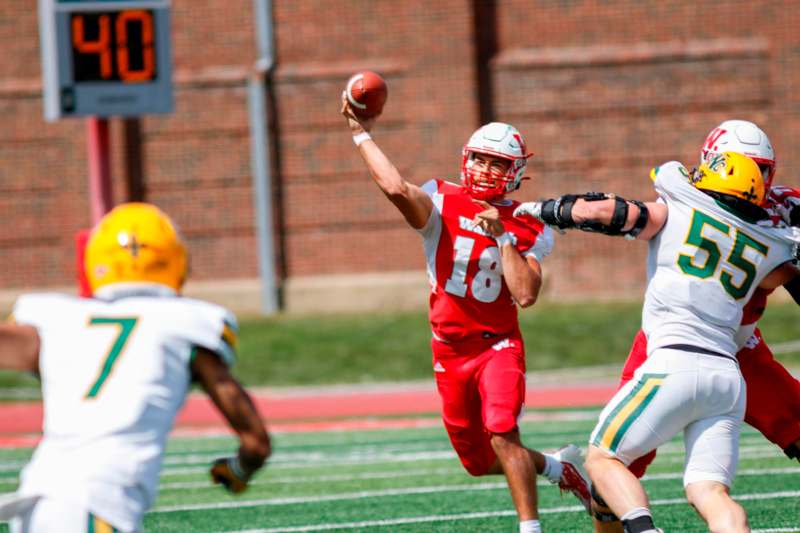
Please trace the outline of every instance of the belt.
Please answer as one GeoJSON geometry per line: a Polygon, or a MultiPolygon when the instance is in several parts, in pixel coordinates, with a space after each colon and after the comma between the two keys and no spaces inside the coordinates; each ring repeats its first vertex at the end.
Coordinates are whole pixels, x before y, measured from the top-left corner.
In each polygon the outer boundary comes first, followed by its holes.
{"type": "Polygon", "coordinates": [[[708,349],[687,344],[671,344],[669,345],[663,346],[660,348],[667,349],[672,349],[676,350],[696,353],[729,359],[734,361],[738,363],[735,357],[732,357],[728,355],[708,349]]]}
{"type": "Polygon", "coordinates": [[[439,336],[434,332],[432,332],[432,336],[436,341],[447,344],[460,343],[468,343],[497,338],[508,338],[518,333],[514,330],[506,333],[495,333],[488,331],[484,331],[456,340],[451,340],[445,339],[439,336]]]}

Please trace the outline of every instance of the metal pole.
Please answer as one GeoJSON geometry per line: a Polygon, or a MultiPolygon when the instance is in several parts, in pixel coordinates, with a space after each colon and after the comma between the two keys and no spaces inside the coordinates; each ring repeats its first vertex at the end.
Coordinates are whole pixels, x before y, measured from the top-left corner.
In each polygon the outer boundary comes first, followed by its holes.
{"type": "Polygon", "coordinates": [[[275,269],[275,256],[273,232],[272,183],[270,155],[270,144],[266,104],[268,96],[267,78],[273,66],[272,6],[270,0],[254,0],[254,7],[257,35],[258,58],[248,82],[248,104],[251,145],[251,166],[253,177],[255,219],[257,231],[259,266],[262,288],[262,310],[264,314],[275,314],[279,309],[278,284],[275,269]]]}
{"type": "Polygon", "coordinates": [[[109,120],[91,116],[87,121],[87,140],[89,175],[89,190],[92,225],[96,224],[112,207],[112,187],[110,167],[109,120]]]}

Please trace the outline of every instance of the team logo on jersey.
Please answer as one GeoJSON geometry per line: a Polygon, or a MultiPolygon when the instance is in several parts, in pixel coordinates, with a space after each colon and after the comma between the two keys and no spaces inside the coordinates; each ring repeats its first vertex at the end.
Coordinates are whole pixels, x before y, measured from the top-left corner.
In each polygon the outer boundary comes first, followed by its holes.
{"type": "Polygon", "coordinates": [[[460,229],[486,236],[490,235],[481,227],[474,224],[472,219],[464,216],[459,216],[459,225],[460,229]]]}
{"type": "MultiPolygon", "coordinates": [[[[466,231],[484,236],[490,238],[494,239],[494,236],[489,234],[486,230],[474,224],[472,219],[463,216],[459,216],[459,228],[466,231]]],[[[517,236],[512,232],[506,232],[511,237],[513,246],[516,246],[518,241],[517,236]]]]}

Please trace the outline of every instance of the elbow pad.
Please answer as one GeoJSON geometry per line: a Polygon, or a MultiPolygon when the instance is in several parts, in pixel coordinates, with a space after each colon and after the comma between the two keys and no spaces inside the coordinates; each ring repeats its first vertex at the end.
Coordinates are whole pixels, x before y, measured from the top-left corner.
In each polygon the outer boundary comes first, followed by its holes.
{"type": "Polygon", "coordinates": [[[649,219],[649,212],[644,203],[636,200],[626,200],[621,197],[611,194],[596,192],[576,195],[572,194],[562,196],[556,199],[545,200],[542,204],[541,218],[546,224],[563,229],[578,229],[583,231],[600,233],[613,236],[623,236],[628,239],[635,239],[646,226],[649,219]],[[614,209],[610,223],[606,224],[596,221],[587,221],[577,224],[572,217],[572,210],[577,199],[582,199],[588,202],[609,199],[615,199],[614,209]],[[629,203],[635,205],[639,208],[639,215],[632,228],[623,231],[629,211],[629,203]]]}

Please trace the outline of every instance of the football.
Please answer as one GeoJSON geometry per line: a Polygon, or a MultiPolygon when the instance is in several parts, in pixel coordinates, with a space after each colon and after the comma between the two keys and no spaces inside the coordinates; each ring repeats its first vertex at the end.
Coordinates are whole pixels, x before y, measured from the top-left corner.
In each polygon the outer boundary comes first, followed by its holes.
{"type": "Polygon", "coordinates": [[[384,79],[377,73],[370,71],[362,71],[355,74],[348,80],[345,92],[346,97],[353,111],[358,117],[368,119],[380,115],[388,96],[388,88],[384,79]]]}

